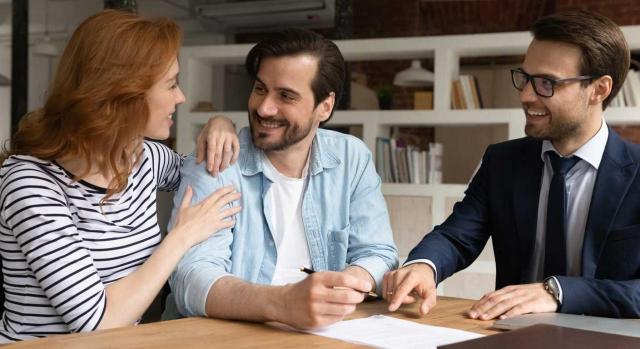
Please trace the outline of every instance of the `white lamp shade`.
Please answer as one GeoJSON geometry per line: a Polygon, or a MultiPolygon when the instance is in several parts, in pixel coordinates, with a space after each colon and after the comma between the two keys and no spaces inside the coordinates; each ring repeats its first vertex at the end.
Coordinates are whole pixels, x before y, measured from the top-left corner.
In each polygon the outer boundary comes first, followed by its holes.
{"type": "Polygon", "coordinates": [[[397,73],[394,78],[393,84],[397,86],[414,87],[427,87],[433,85],[434,77],[433,73],[423,68],[422,67],[419,60],[413,60],[410,67],[397,73]]]}

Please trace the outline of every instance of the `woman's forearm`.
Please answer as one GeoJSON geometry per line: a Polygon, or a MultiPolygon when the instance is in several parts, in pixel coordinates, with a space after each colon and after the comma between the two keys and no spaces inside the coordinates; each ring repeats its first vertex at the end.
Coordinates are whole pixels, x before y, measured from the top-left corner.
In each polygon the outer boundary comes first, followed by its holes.
{"type": "Polygon", "coordinates": [[[106,287],[106,295],[107,299],[105,313],[97,329],[104,329],[131,325],[138,321],[163,287],[171,273],[189,247],[188,243],[180,238],[181,234],[175,234],[169,233],[163,240],[156,250],[136,271],[106,287]]]}

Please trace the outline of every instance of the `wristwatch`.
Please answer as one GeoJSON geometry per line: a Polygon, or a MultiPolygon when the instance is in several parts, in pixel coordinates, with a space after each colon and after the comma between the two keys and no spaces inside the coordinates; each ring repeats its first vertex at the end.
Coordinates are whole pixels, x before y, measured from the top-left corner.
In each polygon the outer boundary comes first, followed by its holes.
{"type": "Polygon", "coordinates": [[[551,276],[544,279],[543,284],[545,289],[548,293],[552,295],[558,304],[558,306],[562,305],[561,299],[560,296],[560,288],[558,282],[556,278],[552,276],[551,276]]]}

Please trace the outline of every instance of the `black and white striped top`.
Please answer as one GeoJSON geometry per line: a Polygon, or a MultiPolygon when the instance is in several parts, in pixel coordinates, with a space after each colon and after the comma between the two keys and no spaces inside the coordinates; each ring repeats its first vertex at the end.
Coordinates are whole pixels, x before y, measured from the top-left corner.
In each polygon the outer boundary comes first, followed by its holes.
{"type": "Polygon", "coordinates": [[[156,215],[156,190],[175,190],[179,184],[182,159],[178,154],[158,143],[146,142],[140,163],[129,176],[126,190],[111,197],[101,208],[100,201],[105,195],[105,190],[82,181],[72,182],[72,175],[55,163],[28,156],[13,156],[7,159],[0,170],[0,248],[5,297],[5,309],[0,327],[0,342],[27,339],[57,334],[95,330],[101,320],[106,306],[105,285],[124,277],[134,271],[153,253],[161,238],[156,215]]]}

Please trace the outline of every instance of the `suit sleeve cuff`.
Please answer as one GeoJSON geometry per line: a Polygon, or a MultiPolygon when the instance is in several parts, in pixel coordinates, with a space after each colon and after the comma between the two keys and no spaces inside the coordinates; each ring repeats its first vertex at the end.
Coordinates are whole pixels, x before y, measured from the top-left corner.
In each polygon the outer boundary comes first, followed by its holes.
{"type": "Polygon", "coordinates": [[[415,260],[409,261],[404,263],[403,266],[404,267],[413,264],[419,263],[423,263],[429,265],[432,269],[434,273],[434,278],[435,278],[434,282],[437,284],[438,277],[437,276],[437,269],[435,265],[431,260],[427,259],[417,259],[415,260]]]}

